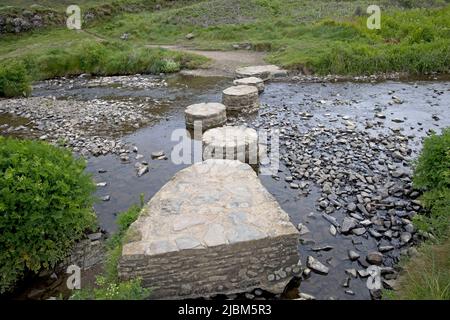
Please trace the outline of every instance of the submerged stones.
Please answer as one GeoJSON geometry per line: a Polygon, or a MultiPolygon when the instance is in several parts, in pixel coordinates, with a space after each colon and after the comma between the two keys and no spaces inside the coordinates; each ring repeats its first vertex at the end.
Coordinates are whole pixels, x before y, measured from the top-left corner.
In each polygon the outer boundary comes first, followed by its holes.
{"type": "Polygon", "coordinates": [[[202,139],[203,141],[203,159],[220,159],[237,160],[251,164],[258,164],[258,136],[256,130],[242,126],[225,126],[223,127],[211,129],[205,132],[202,139]]]}
{"type": "Polygon", "coordinates": [[[152,288],[152,298],[186,298],[247,291],[257,288],[280,294],[291,278],[302,271],[297,266],[299,259],[297,247],[299,239],[299,233],[271,194],[264,188],[251,167],[239,161],[211,159],[194,165],[179,172],[152,198],[128,231],[118,268],[120,278],[124,280],[141,277],[143,286],[152,288]]]}
{"type": "Polygon", "coordinates": [[[202,130],[208,130],[208,129],[221,126],[225,124],[227,119],[226,114],[226,109],[225,105],[218,103],[211,103],[201,103],[188,106],[185,110],[185,114],[186,126],[189,129],[194,129],[194,124],[196,121],[200,121],[202,125],[202,130]]]}
{"type": "Polygon", "coordinates": [[[307,261],[307,266],[314,271],[320,274],[328,274],[329,270],[330,269],[313,257],[312,256],[308,256],[307,261]]]}
{"type": "Polygon", "coordinates": [[[238,78],[257,77],[262,79],[266,81],[272,78],[286,76],[288,71],[282,69],[275,65],[261,65],[259,66],[253,66],[238,68],[236,71],[236,75],[238,78]]]}
{"type": "Polygon", "coordinates": [[[259,93],[263,92],[265,88],[264,82],[261,78],[255,77],[246,77],[248,78],[237,79],[233,81],[234,85],[244,85],[255,86],[258,90],[259,93]]]}
{"type": "Polygon", "coordinates": [[[222,99],[222,103],[226,106],[226,110],[234,112],[249,112],[256,111],[259,107],[259,101],[258,90],[255,86],[243,85],[239,85],[237,86],[229,87],[223,91],[222,99]]]}

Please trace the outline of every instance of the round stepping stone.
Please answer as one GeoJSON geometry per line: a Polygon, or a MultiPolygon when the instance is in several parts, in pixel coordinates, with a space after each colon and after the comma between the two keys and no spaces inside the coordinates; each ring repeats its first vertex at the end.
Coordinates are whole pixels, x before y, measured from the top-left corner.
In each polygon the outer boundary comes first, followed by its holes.
{"type": "Polygon", "coordinates": [[[261,78],[253,77],[248,77],[246,78],[238,79],[233,82],[236,85],[245,85],[254,86],[258,89],[259,93],[263,92],[265,88],[264,82],[261,78]]]}
{"type": "Polygon", "coordinates": [[[218,103],[201,103],[197,104],[191,105],[185,109],[185,113],[186,127],[190,129],[194,129],[194,125],[195,121],[201,121],[202,125],[202,130],[204,131],[211,128],[222,126],[227,121],[226,114],[226,109],[225,105],[218,103]]]}
{"type": "Polygon", "coordinates": [[[219,159],[238,160],[245,163],[254,164],[258,164],[258,136],[256,130],[242,126],[225,126],[223,127],[211,129],[205,132],[202,139],[203,141],[203,159],[219,159]]]}
{"type": "Polygon", "coordinates": [[[258,90],[255,86],[241,85],[230,87],[223,91],[222,102],[226,107],[227,111],[235,112],[240,111],[249,112],[258,110],[259,105],[259,101],[258,90]]]}
{"type": "Polygon", "coordinates": [[[252,66],[240,68],[236,69],[236,76],[239,78],[254,77],[258,77],[266,81],[274,77],[281,77],[287,75],[287,71],[282,69],[275,65],[262,65],[260,66],[252,66]]]}

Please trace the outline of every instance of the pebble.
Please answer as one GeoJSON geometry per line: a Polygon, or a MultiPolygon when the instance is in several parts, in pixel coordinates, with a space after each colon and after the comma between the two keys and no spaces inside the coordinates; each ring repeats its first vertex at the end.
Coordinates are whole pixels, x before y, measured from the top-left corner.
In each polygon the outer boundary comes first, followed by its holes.
{"type": "Polygon", "coordinates": [[[351,261],[355,261],[355,260],[359,259],[360,255],[356,252],[352,250],[349,250],[348,252],[348,256],[351,261]]]}
{"type": "Polygon", "coordinates": [[[307,267],[315,271],[320,274],[328,274],[329,272],[329,268],[324,265],[319,261],[313,257],[312,256],[308,256],[307,259],[307,267]]]}
{"type": "Polygon", "coordinates": [[[366,261],[373,265],[377,265],[378,266],[382,264],[383,260],[383,254],[379,252],[370,252],[367,254],[366,261]]]}

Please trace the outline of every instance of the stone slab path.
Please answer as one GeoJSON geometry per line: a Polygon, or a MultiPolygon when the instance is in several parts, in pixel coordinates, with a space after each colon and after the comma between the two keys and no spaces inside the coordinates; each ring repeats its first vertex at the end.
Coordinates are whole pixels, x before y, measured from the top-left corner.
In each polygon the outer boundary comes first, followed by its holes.
{"type": "Polygon", "coordinates": [[[153,288],[153,298],[182,298],[234,293],[259,288],[272,292],[281,293],[291,278],[300,272],[298,249],[299,233],[274,198],[262,185],[251,167],[238,161],[228,160],[208,160],[194,165],[179,172],[154,196],[143,210],[137,221],[131,225],[119,265],[119,274],[122,279],[142,277],[144,286],[153,288]]]}

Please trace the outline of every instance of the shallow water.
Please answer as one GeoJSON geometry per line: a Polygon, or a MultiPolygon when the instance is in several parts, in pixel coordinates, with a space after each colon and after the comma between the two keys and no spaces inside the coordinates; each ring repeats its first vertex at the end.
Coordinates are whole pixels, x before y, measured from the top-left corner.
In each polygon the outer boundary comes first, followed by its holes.
{"type": "MultiPolygon", "coordinates": [[[[160,116],[158,120],[146,127],[130,133],[133,128],[124,128],[122,140],[138,147],[139,151],[149,163],[149,173],[137,178],[132,154],[130,164],[123,164],[116,155],[90,157],[87,170],[92,173],[96,182],[107,182],[107,187],[98,187],[97,196],[111,195],[110,201],[98,201],[95,205],[101,227],[109,232],[116,231],[115,221],[117,213],[125,210],[134,204],[139,204],[141,192],[147,201],[177,172],[188,165],[175,165],[170,161],[171,150],[181,141],[170,139],[175,129],[184,130],[184,108],[191,104],[206,101],[221,101],[221,91],[232,84],[231,79],[217,78],[195,78],[171,75],[167,79],[168,86],[144,89],[121,88],[116,86],[96,87],[86,87],[82,85],[56,86],[40,83],[34,90],[34,96],[54,96],[60,100],[70,96],[81,100],[98,99],[131,99],[137,103],[145,99],[153,103],[148,112],[160,116]],[[150,160],[150,153],[163,149],[169,160],[150,160]],[[107,173],[98,173],[99,169],[106,169],[107,173]]],[[[391,82],[377,83],[293,83],[281,82],[269,83],[260,99],[264,105],[258,113],[238,120],[252,126],[261,124],[266,114],[278,114],[283,117],[280,106],[288,106],[292,117],[296,118],[301,132],[318,125],[335,126],[342,120],[333,123],[329,120],[348,116],[362,131],[366,120],[374,121],[375,108],[378,103],[381,113],[386,114],[385,127],[368,129],[373,135],[387,130],[401,128],[405,134],[418,137],[411,146],[416,154],[420,149],[420,138],[425,136],[429,128],[439,132],[439,129],[450,125],[450,117],[446,116],[450,109],[450,82],[391,82]],[[393,101],[391,89],[404,103],[388,105],[393,101]],[[309,120],[304,120],[298,115],[302,112],[307,112],[315,115],[309,120]],[[403,119],[403,123],[392,123],[393,118],[403,119]],[[437,115],[441,120],[435,121],[432,115],[437,115]]],[[[331,272],[326,276],[314,274],[302,283],[299,289],[320,299],[371,299],[363,279],[351,279],[350,289],[355,292],[354,297],[346,294],[342,284],[347,277],[344,270],[348,268],[359,268],[358,263],[347,260],[347,250],[356,248],[363,252],[376,248],[376,242],[371,238],[357,237],[362,243],[354,247],[351,236],[338,235],[334,238],[328,231],[329,223],[322,218],[316,208],[316,201],[320,196],[320,189],[312,186],[309,196],[299,195],[298,190],[290,189],[288,183],[284,182],[285,169],[281,164],[280,181],[276,181],[269,175],[260,175],[262,182],[289,215],[294,224],[305,223],[310,230],[309,241],[300,247],[301,259],[304,265],[312,247],[326,245],[334,246],[334,250],[313,254],[323,262],[327,262],[331,272]],[[310,212],[317,213],[309,217],[310,212]]],[[[340,221],[344,215],[337,210],[333,215],[340,221]]],[[[0,116],[0,124],[13,121],[0,116]]]]}

